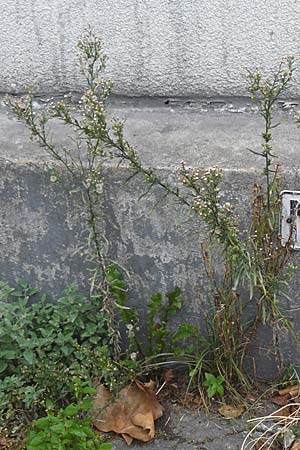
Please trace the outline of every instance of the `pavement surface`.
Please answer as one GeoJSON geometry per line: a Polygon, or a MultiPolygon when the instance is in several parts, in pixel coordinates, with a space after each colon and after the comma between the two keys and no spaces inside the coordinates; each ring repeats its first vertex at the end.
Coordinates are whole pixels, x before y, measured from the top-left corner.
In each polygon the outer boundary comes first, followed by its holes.
{"type": "Polygon", "coordinates": [[[113,450],[127,450],[129,447],[132,450],[138,450],[142,449],[147,450],[240,450],[244,439],[249,431],[246,414],[242,417],[238,419],[225,419],[218,415],[211,413],[207,414],[203,411],[199,412],[193,412],[175,405],[165,411],[163,417],[156,422],[156,437],[152,442],[146,443],[135,441],[128,447],[125,441],[119,438],[113,441],[114,445],[113,450]]]}

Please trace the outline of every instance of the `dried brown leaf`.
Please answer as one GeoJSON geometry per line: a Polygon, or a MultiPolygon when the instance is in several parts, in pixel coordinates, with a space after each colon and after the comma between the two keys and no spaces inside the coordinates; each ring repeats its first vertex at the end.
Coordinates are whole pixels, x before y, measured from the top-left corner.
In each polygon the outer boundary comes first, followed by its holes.
{"type": "Polygon", "coordinates": [[[134,384],[128,386],[121,390],[116,400],[112,400],[112,394],[102,385],[98,386],[97,393],[92,413],[93,419],[93,423],[98,430],[104,432],[113,431],[122,435],[129,446],[134,438],[144,442],[148,442],[154,438],[155,432],[154,421],[163,415],[163,409],[158,401],[154,389],[154,381],[144,384],[136,380],[134,384]]]}
{"type": "Polygon", "coordinates": [[[170,382],[173,377],[174,379],[173,371],[174,370],[170,369],[166,371],[164,375],[164,380],[167,384],[168,383],[170,382]]]}
{"type": "Polygon", "coordinates": [[[257,400],[257,396],[256,396],[252,394],[247,394],[246,396],[246,400],[250,403],[252,404],[256,402],[257,400]]]}
{"type": "Polygon", "coordinates": [[[290,395],[288,394],[281,396],[272,397],[271,400],[274,404],[276,404],[280,406],[284,406],[288,404],[290,399],[290,395]]]}
{"type": "Polygon", "coordinates": [[[290,450],[300,450],[300,445],[299,441],[295,441],[292,446],[290,450]]]}
{"type": "Polygon", "coordinates": [[[260,439],[260,440],[256,442],[255,447],[256,450],[280,450],[278,444],[277,446],[274,442],[271,447],[267,442],[267,439],[260,439]]]}
{"type": "Polygon", "coordinates": [[[297,385],[289,386],[288,387],[281,390],[278,390],[279,395],[282,396],[287,395],[285,394],[290,394],[294,396],[296,395],[294,394],[300,395],[300,386],[298,383],[297,385]],[[298,394],[296,393],[299,392],[298,394]]]}
{"type": "Polygon", "coordinates": [[[293,417],[299,418],[300,416],[300,407],[296,405],[291,405],[290,408],[290,413],[292,416],[293,417]]]}
{"type": "Polygon", "coordinates": [[[242,415],[244,411],[244,407],[242,406],[237,407],[230,405],[224,405],[218,409],[218,411],[221,415],[227,419],[232,419],[240,417],[242,415]]]}
{"type": "Polygon", "coordinates": [[[290,410],[289,406],[285,406],[285,407],[280,409],[280,410],[274,412],[270,415],[274,416],[274,420],[279,422],[282,421],[288,423],[291,421],[290,416],[290,410]],[[284,419],[285,418],[287,419],[284,419]]]}

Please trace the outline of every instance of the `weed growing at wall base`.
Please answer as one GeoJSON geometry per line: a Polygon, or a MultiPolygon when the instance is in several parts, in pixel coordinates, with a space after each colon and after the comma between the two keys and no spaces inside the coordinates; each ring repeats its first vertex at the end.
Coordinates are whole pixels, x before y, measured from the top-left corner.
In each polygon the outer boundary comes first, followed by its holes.
{"type": "MultiPolygon", "coordinates": [[[[289,87],[295,70],[294,58],[285,59],[270,77],[263,77],[260,73],[248,72],[248,89],[264,121],[261,151],[250,150],[262,160],[264,181],[253,186],[252,216],[246,236],[241,232],[241,228],[232,205],[226,201],[226,195],[221,195],[223,174],[221,169],[214,167],[206,171],[187,167],[183,161],[177,173],[184,188],[179,189],[165,184],[152,169],[143,168],[136,154],[132,157],[129,151],[126,156],[135,172],[142,174],[151,187],[159,185],[170,194],[174,195],[183,205],[194,212],[201,222],[206,224],[210,245],[202,244],[202,256],[212,292],[212,310],[206,314],[209,348],[205,349],[205,358],[201,355],[196,366],[202,373],[205,360],[211,361],[216,374],[224,378],[227,389],[236,393],[233,389],[234,385],[241,385],[247,390],[251,387],[244,365],[248,349],[256,335],[258,328],[267,325],[272,329],[274,348],[276,352],[278,372],[282,370],[282,360],[279,341],[280,331],[284,328],[290,332],[299,346],[299,340],[282,311],[281,300],[287,296],[286,290],[296,269],[290,262],[290,250],[293,246],[293,222],[290,235],[286,243],[282,245],[279,229],[281,214],[281,193],[282,185],[279,165],[274,164],[275,157],[272,147],[272,129],[279,124],[273,124],[273,115],[276,102],[289,87]],[[218,248],[223,262],[223,271],[216,273],[213,248],[218,248]],[[244,309],[252,305],[253,317],[250,321],[244,309]]],[[[125,143],[122,147],[126,153],[125,143]]],[[[193,378],[196,371],[192,370],[193,378]]]]}
{"type": "Polygon", "coordinates": [[[224,265],[223,276],[220,281],[215,272],[209,248],[202,247],[202,254],[208,276],[212,287],[213,311],[208,322],[212,355],[217,371],[226,379],[229,390],[234,381],[238,380],[246,388],[249,384],[244,368],[244,358],[259,326],[269,325],[273,331],[274,347],[277,352],[278,370],[282,365],[279,343],[279,332],[282,327],[287,328],[298,341],[289,322],[285,318],[280,306],[279,301],[285,293],[286,288],[295,268],[289,261],[290,249],[293,245],[292,232],[286,243],[282,247],[278,227],[281,210],[280,188],[281,184],[279,167],[273,164],[274,157],[272,149],[273,112],[277,99],[289,88],[295,68],[294,60],[289,58],[280,64],[279,68],[268,78],[263,78],[260,73],[248,73],[249,91],[264,121],[262,151],[251,151],[261,157],[264,165],[263,172],[265,183],[255,185],[253,192],[253,212],[252,219],[246,239],[241,235],[241,231],[230,204],[221,202],[220,192],[223,175],[221,169],[213,168],[204,173],[200,170],[187,168],[183,162],[179,170],[179,176],[184,188],[175,187],[160,179],[153,169],[143,167],[136,152],[124,138],[122,122],[115,124],[114,157],[128,161],[134,175],[142,174],[149,185],[148,191],[155,185],[162,187],[168,194],[172,194],[187,207],[191,209],[207,225],[211,243],[220,246],[224,265]],[[256,311],[252,322],[244,318],[244,305],[252,303],[256,311]],[[249,291],[246,299],[244,294],[245,289],[249,291]]]}

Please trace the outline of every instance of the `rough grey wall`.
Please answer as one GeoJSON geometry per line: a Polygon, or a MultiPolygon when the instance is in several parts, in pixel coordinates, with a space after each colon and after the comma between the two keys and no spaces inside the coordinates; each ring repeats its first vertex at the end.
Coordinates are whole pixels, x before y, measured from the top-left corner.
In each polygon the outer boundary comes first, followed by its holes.
{"type": "MultiPolygon", "coordinates": [[[[79,256],[73,252],[83,240],[76,216],[75,199],[69,192],[72,188],[69,177],[62,171],[63,184],[50,182],[50,173],[43,164],[44,154],[37,144],[28,140],[28,131],[0,106],[0,279],[13,282],[17,279],[24,279],[55,297],[71,282],[75,282],[80,288],[87,288],[87,270],[79,256]]],[[[132,173],[124,166],[118,168],[107,165],[106,170],[103,207],[112,220],[107,223],[107,236],[111,244],[111,256],[129,271],[130,301],[136,304],[142,314],[151,295],[159,291],[164,293],[177,285],[182,289],[185,303],[183,312],[184,321],[196,321],[203,328],[203,310],[208,307],[211,294],[201,258],[200,243],[208,239],[203,225],[184,208],[169,197],[165,199],[158,187],[139,201],[146,188],[144,181],[137,176],[129,182],[124,183],[132,173]]],[[[145,162],[154,166],[162,177],[173,183],[177,178],[175,168],[181,159],[186,159],[189,164],[207,167],[218,163],[225,169],[224,186],[224,198],[234,203],[237,213],[245,222],[251,213],[251,194],[253,183],[261,178],[261,162],[248,151],[248,147],[258,151],[260,144],[261,120],[253,113],[208,112],[162,109],[122,109],[113,109],[114,115],[127,117],[126,134],[129,140],[138,150],[145,162]]],[[[280,111],[275,119],[284,123],[274,130],[277,145],[273,149],[284,163],[285,173],[284,188],[300,190],[300,161],[298,141],[299,131],[295,127],[290,113],[280,111]]],[[[250,355],[255,355],[257,372],[262,376],[275,373],[274,365],[273,343],[267,330],[262,329],[250,355]]],[[[284,301],[286,313],[299,333],[300,316],[299,297],[300,278],[296,275],[291,286],[291,302],[284,301]]],[[[284,333],[281,338],[286,363],[298,363],[300,355],[294,344],[284,333]]],[[[58,141],[68,146],[68,135],[65,128],[54,122],[52,131],[58,141]]],[[[299,260],[299,251],[293,255],[296,264],[299,260]]],[[[176,317],[174,327],[182,317],[176,317]]]]}
{"type": "MultiPolygon", "coordinates": [[[[300,2],[296,0],[103,0],[0,0],[1,14],[0,41],[0,92],[20,92],[24,84],[31,84],[40,92],[56,92],[79,88],[80,84],[73,47],[80,34],[88,24],[104,37],[110,58],[108,75],[115,80],[115,92],[128,95],[190,95],[211,96],[218,95],[245,95],[242,68],[255,66],[270,67],[285,54],[299,54],[300,40],[300,2]]],[[[300,85],[293,93],[300,96],[300,85]]]]}

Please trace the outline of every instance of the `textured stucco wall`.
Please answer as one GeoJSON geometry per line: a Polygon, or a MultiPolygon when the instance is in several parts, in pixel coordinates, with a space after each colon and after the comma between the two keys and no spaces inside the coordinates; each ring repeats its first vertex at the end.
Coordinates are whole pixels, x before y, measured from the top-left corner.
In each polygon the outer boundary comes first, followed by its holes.
{"type": "MultiPolygon", "coordinates": [[[[296,0],[104,0],[0,0],[1,14],[0,41],[0,92],[19,92],[24,84],[31,84],[40,92],[56,92],[79,88],[80,84],[73,47],[79,35],[88,24],[104,38],[110,57],[108,75],[115,80],[115,92],[128,95],[198,95],[203,96],[226,95],[245,95],[242,68],[255,66],[270,67],[285,54],[299,54],[300,42],[300,2],[296,0]]],[[[300,83],[293,93],[300,96],[300,83]]]]}

